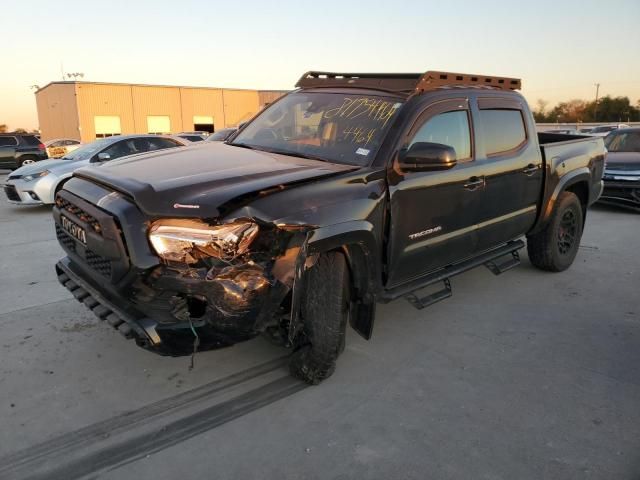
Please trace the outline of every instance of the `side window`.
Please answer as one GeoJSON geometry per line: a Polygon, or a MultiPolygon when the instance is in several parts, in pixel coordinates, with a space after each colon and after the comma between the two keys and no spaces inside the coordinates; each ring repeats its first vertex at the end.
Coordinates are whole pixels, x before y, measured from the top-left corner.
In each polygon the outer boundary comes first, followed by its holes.
{"type": "Polygon", "coordinates": [[[150,146],[150,150],[156,150],[176,147],[181,145],[172,139],[166,138],[150,138],[149,140],[150,146]]]}
{"type": "Polygon", "coordinates": [[[133,140],[124,140],[115,143],[101,152],[99,153],[105,153],[109,155],[111,160],[113,160],[124,156],[133,154],[138,152],[134,149],[133,140]]]}
{"type": "Polygon", "coordinates": [[[18,144],[17,139],[14,137],[4,137],[0,136],[0,147],[7,146],[17,146],[18,144]]]}
{"type": "Polygon", "coordinates": [[[511,151],[518,148],[524,144],[527,138],[526,131],[522,114],[520,110],[508,109],[480,109],[479,122],[485,145],[487,155],[491,156],[511,151]]]}
{"type": "Polygon", "coordinates": [[[467,111],[458,110],[439,114],[431,118],[422,125],[411,140],[409,146],[415,143],[420,142],[440,143],[454,148],[458,160],[471,159],[471,138],[468,114],[467,111]]]}

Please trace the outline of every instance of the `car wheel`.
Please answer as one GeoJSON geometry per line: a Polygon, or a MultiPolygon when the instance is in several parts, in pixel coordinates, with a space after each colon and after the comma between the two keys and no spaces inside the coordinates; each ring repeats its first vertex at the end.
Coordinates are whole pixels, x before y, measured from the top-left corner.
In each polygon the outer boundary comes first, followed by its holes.
{"type": "Polygon", "coordinates": [[[36,160],[32,158],[26,158],[21,161],[19,166],[21,167],[27,165],[32,164],[36,162],[36,160]]]}
{"type": "Polygon", "coordinates": [[[548,223],[542,231],[527,237],[527,248],[530,261],[536,267],[543,270],[558,272],[565,270],[572,264],[577,254],[583,230],[583,213],[582,206],[577,196],[572,192],[563,192],[559,195],[548,223]]]}
{"type": "Polygon", "coordinates": [[[345,332],[349,314],[350,282],[349,271],[344,255],[337,252],[330,252],[319,256],[314,266],[306,272],[305,293],[301,309],[303,331],[297,342],[298,348],[290,359],[290,371],[293,376],[314,385],[329,377],[334,372],[337,358],[345,348],[345,332]]]}

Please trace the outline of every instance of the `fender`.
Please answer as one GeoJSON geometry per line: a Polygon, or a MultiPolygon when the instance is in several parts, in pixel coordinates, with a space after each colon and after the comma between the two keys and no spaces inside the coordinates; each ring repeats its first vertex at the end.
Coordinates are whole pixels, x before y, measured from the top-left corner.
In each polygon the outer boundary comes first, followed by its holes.
{"type": "MultiPolygon", "coordinates": [[[[585,166],[576,169],[558,178],[557,171],[551,173],[550,184],[556,179],[558,180],[551,194],[545,193],[545,198],[541,199],[544,210],[539,217],[531,233],[538,232],[548,222],[558,197],[561,193],[570,187],[580,182],[586,182],[590,187],[592,179],[591,170],[585,166]]],[[[548,187],[547,192],[551,189],[548,187]]]]}
{"type": "Polygon", "coordinates": [[[338,249],[344,253],[348,264],[353,282],[351,307],[350,312],[350,324],[355,331],[367,340],[371,338],[375,313],[375,294],[381,285],[381,261],[373,223],[363,220],[356,220],[322,227],[309,231],[300,252],[296,265],[291,322],[289,335],[291,340],[295,335],[299,327],[299,306],[301,293],[304,289],[304,273],[309,265],[313,264],[313,258],[322,253],[338,249]]]}

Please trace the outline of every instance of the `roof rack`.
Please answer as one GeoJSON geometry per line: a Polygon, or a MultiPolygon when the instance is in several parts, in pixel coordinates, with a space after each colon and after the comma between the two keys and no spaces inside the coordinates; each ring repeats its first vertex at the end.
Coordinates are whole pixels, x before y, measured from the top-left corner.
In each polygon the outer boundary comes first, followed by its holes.
{"type": "Polygon", "coordinates": [[[416,73],[344,73],[309,71],[304,74],[295,85],[299,88],[335,87],[352,87],[369,88],[407,94],[417,94],[445,87],[486,87],[507,90],[517,90],[521,88],[521,80],[516,78],[434,71],[428,71],[424,74],[416,73]]]}

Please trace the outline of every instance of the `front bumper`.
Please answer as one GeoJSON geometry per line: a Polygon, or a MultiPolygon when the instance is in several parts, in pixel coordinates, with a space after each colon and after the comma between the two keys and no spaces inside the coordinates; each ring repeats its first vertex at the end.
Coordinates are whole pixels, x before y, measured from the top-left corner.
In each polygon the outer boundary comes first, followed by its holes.
{"type": "MultiPolygon", "coordinates": [[[[53,211],[57,238],[68,256],[55,265],[59,280],[80,301],[126,336],[133,337],[140,346],[159,353],[178,356],[192,353],[196,330],[201,350],[225,347],[252,338],[273,324],[283,300],[290,290],[290,286],[275,278],[271,272],[271,262],[244,261],[218,268],[175,268],[160,264],[154,255],[152,261],[144,260],[150,252],[146,234],[146,223],[138,210],[124,198],[111,196],[110,213],[63,189],[56,201],[53,211]],[[85,231],[82,241],[73,237],[63,226],[62,217],[66,217],[85,231]]],[[[295,260],[287,258],[275,261],[285,263],[295,260]]]]}
{"type": "Polygon", "coordinates": [[[610,204],[640,210],[640,172],[612,171],[606,171],[604,177],[604,189],[600,201],[601,203],[610,204]]]}
{"type": "Polygon", "coordinates": [[[3,185],[5,194],[9,203],[20,205],[35,205],[52,204],[54,190],[57,183],[58,177],[52,174],[28,182],[20,179],[8,179],[6,184],[3,185]]]}

